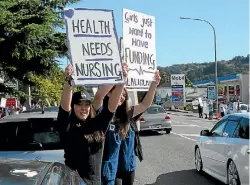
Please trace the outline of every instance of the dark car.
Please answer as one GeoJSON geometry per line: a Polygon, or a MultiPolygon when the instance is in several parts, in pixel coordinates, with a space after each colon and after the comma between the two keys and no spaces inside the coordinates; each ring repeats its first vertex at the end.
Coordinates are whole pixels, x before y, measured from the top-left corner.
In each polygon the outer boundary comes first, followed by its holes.
{"type": "Polygon", "coordinates": [[[79,176],[77,172],[73,171],[65,165],[57,162],[49,162],[29,161],[17,159],[0,159],[0,184],[3,185],[86,185],[82,179],[79,176]]]}
{"type": "Polygon", "coordinates": [[[64,163],[64,151],[61,145],[59,136],[57,130],[55,126],[55,122],[57,118],[57,112],[43,112],[45,113],[37,112],[33,112],[31,113],[7,116],[0,120],[0,158],[15,158],[27,160],[36,160],[54,162],[59,162],[64,163]]]}

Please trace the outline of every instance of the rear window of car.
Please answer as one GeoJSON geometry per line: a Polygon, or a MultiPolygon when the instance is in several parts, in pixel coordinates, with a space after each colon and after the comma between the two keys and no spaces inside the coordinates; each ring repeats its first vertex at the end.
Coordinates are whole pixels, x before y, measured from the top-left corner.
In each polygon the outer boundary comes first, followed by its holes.
{"type": "Polygon", "coordinates": [[[154,106],[156,107],[149,107],[146,112],[149,114],[165,113],[167,112],[163,109],[165,108],[154,106]]]}
{"type": "Polygon", "coordinates": [[[62,149],[60,142],[59,135],[56,129],[55,124],[55,119],[44,118],[46,119],[29,119],[28,121],[20,122],[8,122],[0,124],[0,151],[23,151],[44,150],[49,150],[62,149]]]}
{"type": "Polygon", "coordinates": [[[248,110],[248,106],[246,105],[241,105],[240,108],[242,110],[248,110]]]}

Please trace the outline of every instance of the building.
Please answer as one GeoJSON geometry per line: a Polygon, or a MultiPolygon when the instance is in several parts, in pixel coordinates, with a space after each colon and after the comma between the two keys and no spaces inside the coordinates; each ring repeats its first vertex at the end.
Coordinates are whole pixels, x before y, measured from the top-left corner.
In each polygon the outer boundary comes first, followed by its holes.
{"type": "MultiPolygon", "coordinates": [[[[249,74],[233,74],[226,76],[218,77],[218,86],[219,84],[218,91],[218,96],[220,100],[226,100],[227,102],[231,102],[239,100],[238,99],[242,102],[246,104],[249,104],[249,90],[250,92],[249,83],[249,74]]],[[[214,85],[215,83],[215,79],[209,79],[207,80],[200,81],[196,82],[193,82],[193,85],[200,87],[206,87],[209,85],[214,85]]]]}
{"type": "MultiPolygon", "coordinates": [[[[200,97],[202,98],[207,96],[207,88],[205,87],[186,87],[185,90],[186,102],[191,102],[196,99],[200,97]]],[[[170,82],[166,82],[168,83],[164,83],[157,88],[156,93],[158,96],[159,94],[161,98],[161,102],[165,102],[171,100],[172,91],[170,82]]]]}

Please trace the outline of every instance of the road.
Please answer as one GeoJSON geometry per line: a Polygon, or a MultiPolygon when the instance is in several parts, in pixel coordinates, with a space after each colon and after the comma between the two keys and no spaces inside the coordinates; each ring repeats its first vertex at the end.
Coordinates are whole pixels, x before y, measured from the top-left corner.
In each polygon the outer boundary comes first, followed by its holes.
{"type": "Polygon", "coordinates": [[[135,185],[204,185],[221,185],[221,183],[211,177],[207,175],[202,175],[198,174],[195,170],[194,161],[194,148],[195,142],[199,135],[201,130],[206,129],[211,129],[216,122],[216,120],[211,121],[194,117],[190,117],[186,116],[182,113],[178,113],[178,115],[171,115],[173,131],[171,134],[169,134],[154,132],[141,133],[141,139],[143,148],[144,160],[141,162],[137,161],[136,177],[135,181],[135,185]]]}

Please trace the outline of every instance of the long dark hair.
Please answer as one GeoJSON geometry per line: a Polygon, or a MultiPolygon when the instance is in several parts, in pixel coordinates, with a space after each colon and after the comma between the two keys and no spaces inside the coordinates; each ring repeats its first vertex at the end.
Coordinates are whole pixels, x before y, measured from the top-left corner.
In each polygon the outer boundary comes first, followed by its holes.
{"type": "MultiPolygon", "coordinates": [[[[71,104],[71,110],[70,119],[72,124],[76,124],[80,123],[81,125],[85,125],[83,124],[96,116],[96,112],[91,104],[90,108],[90,112],[89,115],[86,120],[83,121],[78,118],[77,117],[75,114],[74,108],[74,104],[71,104]]],[[[98,130],[92,133],[86,133],[83,135],[87,140],[89,143],[93,143],[95,142],[99,143],[105,141],[105,134],[101,131],[98,130]]]]}
{"type": "MultiPolygon", "coordinates": [[[[138,121],[141,116],[144,112],[143,112],[139,114],[134,117],[133,118],[133,119],[135,122],[138,121]]],[[[147,92],[145,92],[141,98],[140,100],[140,104],[142,102],[147,94],[147,92]]]]}
{"type": "MultiPolygon", "coordinates": [[[[124,140],[126,136],[129,129],[129,123],[128,112],[131,110],[130,107],[128,94],[126,89],[124,89],[126,94],[125,101],[119,106],[118,107],[115,113],[115,122],[116,120],[119,126],[119,133],[124,140]]],[[[104,99],[103,104],[104,107],[106,107],[108,106],[108,102],[109,98],[107,95],[104,99]]],[[[111,94],[112,92],[116,86],[114,86],[110,91],[111,94]]]]}

